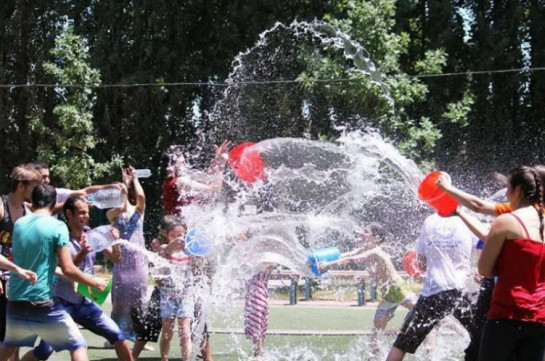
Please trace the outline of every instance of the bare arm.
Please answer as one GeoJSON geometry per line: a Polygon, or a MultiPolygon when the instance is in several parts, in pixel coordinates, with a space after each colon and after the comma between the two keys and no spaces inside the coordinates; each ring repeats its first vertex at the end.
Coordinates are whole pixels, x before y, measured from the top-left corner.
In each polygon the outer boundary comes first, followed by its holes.
{"type": "Polygon", "coordinates": [[[28,280],[33,284],[35,283],[37,279],[37,274],[32,271],[24,269],[18,266],[12,262],[2,255],[0,255],[0,268],[2,268],[6,270],[8,270],[16,274],[22,278],[26,280],[28,280]]]}
{"type": "Polygon", "coordinates": [[[463,191],[453,186],[443,174],[438,179],[436,183],[438,187],[448,194],[455,198],[456,200],[469,209],[475,212],[493,216],[497,215],[495,207],[495,203],[484,200],[463,191]]]}
{"type": "Polygon", "coordinates": [[[103,250],[103,253],[106,258],[111,262],[115,264],[120,263],[122,259],[122,255],[121,246],[119,245],[114,245],[116,246],[109,247],[103,250]]]}
{"type": "Polygon", "coordinates": [[[507,235],[510,222],[512,222],[511,217],[504,216],[500,216],[494,221],[486,239],[485,243],[478,262],[478,270],[481,275],[485,277],[493,277],[496,275],[495,266],[497,258],[501,251],[507,235]]]}
{"type": "Polygon", "coordinates": [[[463,212],[459,212],[458,215],[460,218],[466,225],[479,239],[484,240],[485,240],[488,234],[488,228],[487,226],[476,219],[463,212]]]}
{"type": "Polygon", "coordinates": [[[69,247],[60,247],[56,249],[60,268],[65,276],[70,279],[77,282],[97,289],[101,291],[105,289],[107,284],[105,280],[92,277],[84,273],[77,267],[73,263],[69,247]]]}

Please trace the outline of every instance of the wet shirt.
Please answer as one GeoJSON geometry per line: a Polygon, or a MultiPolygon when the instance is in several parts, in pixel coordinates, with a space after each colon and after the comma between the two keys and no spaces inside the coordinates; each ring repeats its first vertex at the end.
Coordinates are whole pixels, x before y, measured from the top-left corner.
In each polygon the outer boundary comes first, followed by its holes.
{"type": "Polygon", "coordinates": [[[444,291],[464,288],[466,279],[470,271],[471,254],[477,242],[477,238],[473,234],[458,217],[444,217],[434,214],[426,219],[422,227],[421,234],[416,246],[416,251],[420,254],[426,257],[426,282],[421,292],[422,296],[430,296],[444,291]]]}
{"type": "MultiPolygon", "coordinates": [[[[62,277],[58,277],[55,286],[55,296],[74,304],[80,304],[85,302],[85,298],[76,292],[74,282],[62,277]]],[[[93,269],[95,257],[95,252],[90,252],[85,257],[85,258],[78,267],[83,273],[90,274],[94,274],[94,269],[93,269]]],[[[76,239],[71,233],[69,238],[71,255],[73,259],[81,250],[81,247],[77,238],[76,239]]]]}
{"type": "Polygon", "coordinates": [[[31,214],[16,220],[13,231],[13,250],[14,262],[22,268],[34,271],[37,275],[37,283],[32,286],[29,281],[24,280],[12,272],[11,276],[8,297],[9,301],[45,301],[51,299],[54,294],[55,271],[57,264],[57,252],[58,248],[70,246],[68,230],[65,224],[50,216],[41,214],[31,214]]]}
{"type": "Polygon", "coordinates": [[[184,195],[180,194],[177,183],[179,178],[175,177],[167,177],[163,183],[162,187],[162,191],[164,210],[165,215],[173,215],[182,216],[182,209],[184,206],[189,205],[197,201],[197,197],[184,195]]]}

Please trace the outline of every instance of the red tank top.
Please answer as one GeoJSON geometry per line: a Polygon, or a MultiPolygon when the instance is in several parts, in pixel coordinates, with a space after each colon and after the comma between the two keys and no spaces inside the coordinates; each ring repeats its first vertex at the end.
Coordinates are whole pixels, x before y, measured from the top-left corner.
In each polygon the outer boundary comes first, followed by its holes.
{"type": "Polygon", "coordinates": [[[163,183],[162,187],[162,191],[164,210],[165,215],[173,215],[182,216],[182,207],[183,207],[197,201],[197,197],[185,197],[180,195],[176,182],[177,182],[177,177],[167,177],[163,183]]]}
{"type": "Polygon", "coordinates": [[[488,319],[508,319],[537,322],[545,324],[545,269],[543,265],[545,254],[545,245],[530,239],[526,227],[518,217],[513,214],[523,227],[527,237],[513,240],[506,240],[496,261],[496,268],[498,280],[494,289],[491,305],[488,315],[488,319]]]}

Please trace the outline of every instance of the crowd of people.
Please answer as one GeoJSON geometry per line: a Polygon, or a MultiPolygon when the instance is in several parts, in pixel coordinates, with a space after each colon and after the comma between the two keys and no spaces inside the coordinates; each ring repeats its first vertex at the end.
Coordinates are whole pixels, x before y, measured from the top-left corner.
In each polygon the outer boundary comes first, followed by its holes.
{"type": "MultiPolygon", "coordinates": [[[[78,325],[106,339],[107,345],[114,348],[118,358],[125,361],[137,360],[149,342],[159,342],[161,361],[168,361],[176,323],[182,361],[190,360],[194,353],[205,361],[213,361],[204,308],[203,291],[210,282],[211,266],[204,258],[190,256],[184,244],[187,229],[183,207],[215,198],[221,189],[230,141],[216,147],[216,154],[204,177],[189,177],[185,172],[187,165],[179,147],[172,147],[165,153],[164,164],[167,175],[162,187],[164,214],[157,237],[151,243],[151,248],[162,261],[149,270],[149,260],[141,250],[145,248],[143,225],[146,209],[146,196],[133,167],[122,169],[122,182],[74,190],[51,187],[48,165],[39,162],[15,167],[11,174],[10,192],[0,198],[0,361],[47,360],[53,352],[68,350],[72,360],[88,360],[87,346],[78,325]],[[104,256],[113,263],[111,300],[112,310],[109,316],[95,303],[76,291],[78,284],[104,291],[108,285],[105,278],[93,277],[95,257],[88,225],[90,203],[85,196],[106,188],[115,188],[126,195],[123,205],[107,210],[111,238],[124,241],[104,249],[104,256]],[[155,282],[151,296],[148,291],[150,273],[155,282]],[[19,347],[32,347],[30,351],[20,357],[19,347]],[[64,222],[56,216],[63,214],[64,222]]],[[[345,253],[336,261],[319,263],[319,268],[324,269],[355,263],[365,264],[378,282],[383,297],[376,311],[370,349],[377,349],[381,332],[393,316],[398,304],[408,308],[409,312],[387,357],[387,361],[402,360],[406,353],[414,353],[438,323],[451,314],[467,329],[471,341],[465,352],[465,360],[543,360],[545,349],[545,286],[543,224],[545,172],[543,167],[520,166],[512,170],[506,178],[508,203],[496,204],[484,201],[453,186],[448,177],[440,177],[436,185],[472,211],[497,216],[489,228],[459,208],[449,216],[431,215],[424,221],[420,236],[415,246],[420,267],[425,270],[425,282],[418,298],[397,272],[389,256],[381,247],[385,234],[385,225],[372,223],[358,231],[362,247],[345,253]],[[485,242],[476,269],[472,269],[471,259],[479,239],[485,242]],[[477,279],[480,285],[478,293],[467,288],[467,279],[477,279]]],[[[270,263],[248,281],[245,303],[245,333],[254,344],[254,356],[258,358],[264,354],[264,345],[268,324],[268,280],[276,265],[270,263]]]]}

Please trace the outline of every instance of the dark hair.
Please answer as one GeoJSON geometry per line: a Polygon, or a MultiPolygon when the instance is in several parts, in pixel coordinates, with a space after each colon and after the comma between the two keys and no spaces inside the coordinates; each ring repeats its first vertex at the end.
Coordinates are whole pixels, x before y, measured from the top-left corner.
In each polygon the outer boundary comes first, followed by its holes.
{"type": "Polygon", "coordinates": [[[73,214],[75,210],[75,203],[79,201],[84,202],[85,204],[86,200],[82,197],[78,196],[70,196],[64,203],[62,208],[63,214],[66,219],[68,219],[67,214],[67,210],[70,210],[73,214]]]}
{"type": "Polygon", "coordinates": [[[168,232],[175,228],[179,226],[186,228],[186,225],[182,218],[172,215],[166,215],[168,216],[164,216],[160,223],[160,227],[159,225],[160,230],[164,230],[164,231],[168,232]]]}
{"type": "Polygon", "coordinates": [[[509,172],[509,184],[512,190],[519,186],[525,199],[530,202],[537,210],[540,222],[540,235],[542,240],[543,238],[544,229],[543,218],[544,203],[543,196],[542,180],[535,168],[527,166],[521,166],[514,169],[509,172]]]}
{"type": "Polygon", "coordinates": [[[40,209],[47,208],[51,209],[55,206],[56,202],[56,197],[57,193],[54,187],[47,184],[38,184],[33,190],[31,194],[32,206],[36,209],[40,209]]]}
{"type": "Polygon", "coordinates": [[[27,165],[30,166],[37,170],[45,169],[49,169],[49,165],[46,163],[41,161],[38,161],[30,163],[27,165]]]}
{"type": "Polygon", "coordinates": [[[42,182],[42,177],[40,173],[35,169],[27,165],[20,165],[15,167],[12,172],[10,176],[10,191],[12,192],[16,191],[17,187],[19,183],[23,183],[24,186],[32,182],[42,182]]]}
{"type": "Polygon", "coordinates": [[[373,234],[375,236],[379,238],[381,242],[385,239],[387,231],[385,227],[381,224],[377,222],[372,222],[366,226],[373,234]]]}
{"type": "Polygon", "coordinates": [[[161,164],[163,169],[167,169],[175,165],[177,161],[180,156],[183,156],[184,152],[183,150],[183,146],[179,145],[170,145],[165,151],[162,156],[161,160],[161,164]]]}

